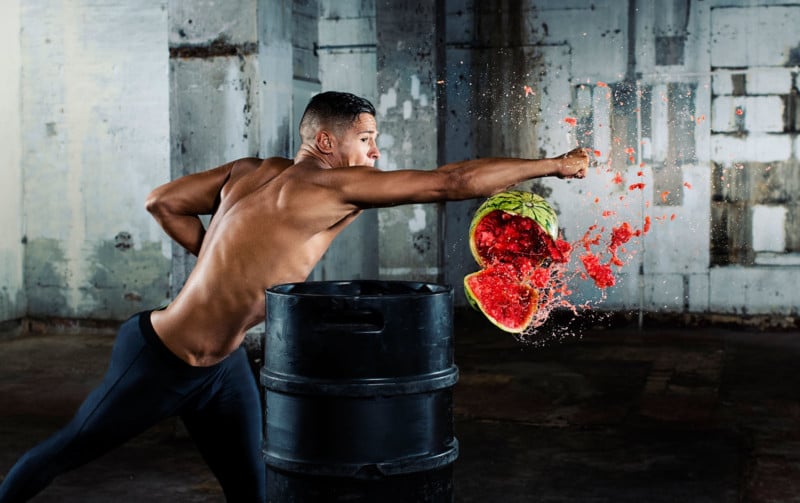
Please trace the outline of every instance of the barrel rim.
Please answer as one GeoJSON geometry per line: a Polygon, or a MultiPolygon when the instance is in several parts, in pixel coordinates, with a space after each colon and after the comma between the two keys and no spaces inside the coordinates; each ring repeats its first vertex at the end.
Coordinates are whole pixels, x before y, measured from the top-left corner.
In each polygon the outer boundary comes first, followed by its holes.
{"type": "Polygon", "coordinates": [[[306,298],[318,298],[322,297],[339,298],[390,298],[394,297],[403,298],[411,296],[425,296],[448,295],[452,294],[454,290],[452,285],[447,284],[419,281],[389,280],[340,280],[336,281],[313,281],[295,282],[276,284],[264,290],[268,296],[280,296],[306,298]],[[328,291],[313,292],[307,291],[296,291],[307,288],[323,286],[334,286],[355,285],[359,284],[373,286],[384,284],[392,286],[402,286],[408,288],[408,291],[383,293],[361,293],[343,292],[339,293],[328,291]]]}
{"type": "Polygon", "coordinates": [[[384,476],[400,475],[425,471],[436,469],[451,464],[459,457],[459,443],[457,437],[452,437],[446,445],[446,449],[441,452],[416,455],[382,462],[364,463],[315,463],[278,456],[268,451],[265,444],[262,450],[262,456],[266,465],[273,468],[289,472],[328,476],[359,478],[372,478],[368,475],[377,473],[384,476]]]}
{"type": "Polygon", "coordinates": [[[265,389],[272,392],[302,395],[315,395],[345,397],[364,397],[404,395],[431,392],[451,387],[458,381],[459,369],[455,364],[450,367],[439,371],[426,374],[400,377],[329,379],[308,377],[276,372],[262,367],[260,374],[260,380],[265,389]]]}

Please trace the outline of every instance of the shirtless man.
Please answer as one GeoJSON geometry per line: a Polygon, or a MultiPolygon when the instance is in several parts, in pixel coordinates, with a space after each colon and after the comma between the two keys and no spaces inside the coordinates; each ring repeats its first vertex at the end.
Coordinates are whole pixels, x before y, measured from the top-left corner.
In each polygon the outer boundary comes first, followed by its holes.
{"type": "Polygon", "coordinates": [[[145,205],[169,236],[197,257],[197,264],[174,301],[166,309],[136,314],[120,327],[105,380],[89,396],[66,427],[24,455],[7,476],[0,489],[0,503],[24,501],[43,489],[57,474],[88,462],[167,417],[180,415],[230,501],[259,503],[265,499],[265,472],[260,452],[262,420],[260,396],[241,344],[247,330],[264,321],[265,289],[277,284],[304,281],[335,237],[366,208],[485,197],[526,180],[538,177],[584,178],[588,167],[588,154],[580,148],[556,158],[537,160],[493,158],[455,162],[430,171],[408,170],[381,172],[373,167],[379,157],[375,108],[367,101],[347,93],[322,93],[311,99],[299,127],[302,143],[294,160],[279,158],[238,160],[208,171],[183,177],[154,189],[145,205]],[[207,231],[197,215],[214,214],[207,231]]]}

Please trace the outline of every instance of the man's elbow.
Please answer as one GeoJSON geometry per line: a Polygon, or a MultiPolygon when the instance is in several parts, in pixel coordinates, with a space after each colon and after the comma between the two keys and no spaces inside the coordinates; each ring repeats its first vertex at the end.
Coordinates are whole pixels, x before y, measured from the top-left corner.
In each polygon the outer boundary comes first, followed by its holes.
{"type": "Polygon", "coordinates": [[[167,205],[161,193],[158,189],[154,189],[147,197],[145,201],[145,208],[147,212],[154,216],[160,215],[167,211],[167,205]]]}

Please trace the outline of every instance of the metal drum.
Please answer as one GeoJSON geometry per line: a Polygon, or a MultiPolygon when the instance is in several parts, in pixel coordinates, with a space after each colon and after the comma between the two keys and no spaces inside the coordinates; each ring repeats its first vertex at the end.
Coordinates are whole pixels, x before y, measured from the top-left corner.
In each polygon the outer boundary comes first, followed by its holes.
{"type": "Polygon", "coordinates": [[[268,502],[396,501],[452,501],[452,464],[458,454],[458,443],[453,431],[452,389],[459,375],[453,360],[453,292],[451,287],[429,283],[384,281],[352,281],[344,282],[311,282],[280,285],[267,290],[267,312],[264,366],[260,374],[265,390],[265,438],[263,453],[267,469],[268,502]]]}

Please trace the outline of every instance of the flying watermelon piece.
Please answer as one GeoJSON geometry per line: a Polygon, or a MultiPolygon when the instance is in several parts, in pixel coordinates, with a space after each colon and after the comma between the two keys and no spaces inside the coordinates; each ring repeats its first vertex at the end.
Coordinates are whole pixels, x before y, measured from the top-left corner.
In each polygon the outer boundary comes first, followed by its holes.
{"type": "Polygon", "coordinates": [[[531,323],[538,309],[539,292],[533,286],[537,271],[553,262],[568,262],[571,246],[558,238],[558,222],[556,213],[543,197],[524,191],[505,191],[490,197],[477,209],[470,225],[470,248],[473,256],[482,270],[466,276],[464,282],[466,296],[471,305],[480,311],[494,324],[506,332],[517,333],[524,331],[531,323]]]}
{"type": "Polygon", "coordinates": [[[538,308],[538,291],[530,286],[523,283],[513,265],[500,263],[477,272],[467,275],[464,281],[466,296],[471,306],[480,311],[495,325],[507,332],[516,333],[524,331],[530,324],[538,308]]]}

